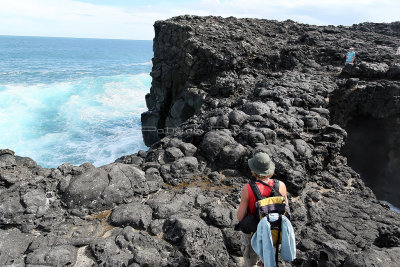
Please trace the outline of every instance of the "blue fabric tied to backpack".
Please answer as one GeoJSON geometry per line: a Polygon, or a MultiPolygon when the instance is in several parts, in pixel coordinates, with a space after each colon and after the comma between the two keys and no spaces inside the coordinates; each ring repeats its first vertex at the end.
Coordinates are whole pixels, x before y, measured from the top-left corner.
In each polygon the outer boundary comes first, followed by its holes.
{"type": "MultiPolygon", "coordinates": [[[[263,217],[259,223],[257,227],[257,231],[253,235],[251,240],[251,244],[254,250],[263,262],[265,267],[272,267],[276,266],[274,254],[274,248],[271,231],[271,227],[270,222],[273,222],[279,220],[279,214],[273,213],[268,215],[268,217],[263,217]]],[[[296,248],[294,231],[292,226],[289,220],[285,215],[281,215],[282,220],[281,223],[281,256],[283,260],[289,262],[293,261],[296,257],[296,248]]]]}

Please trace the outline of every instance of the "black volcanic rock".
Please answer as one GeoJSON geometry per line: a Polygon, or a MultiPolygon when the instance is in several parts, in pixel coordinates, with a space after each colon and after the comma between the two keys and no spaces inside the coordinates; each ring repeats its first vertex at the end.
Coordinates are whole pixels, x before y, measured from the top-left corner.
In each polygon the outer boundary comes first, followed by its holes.
{"type": "Polygon", "coordinates": [[[1,247],[0,261],[4,266],[8,266],[13,264],[22,266],[24,263],[24,259],[20,256],[25,253],[29,245],[33,238],[33,236],[28,234],[21,233],[21,231],[15,228],[7,230],[0,230],[0,249],[1,247]]]}
{"type": "Polygon", "coordinates": [[[241,189],[251,175],[246,161],[258,151],[268,152],[276,166],[274,178],[284,181],[287,186],[297,244],[297,259],[287,266],[395,266],[400,260],[399,242],[400,216],[374,195],[373,190],[384,189],[384,195],[394,205],[398,199],[398,181],[394,178],[400,171],[400,123],[400,97],[399,66],[392,63],[400,32],[400,22],[388,24],[364,23],[347,27],[304,25],[289,20],[284,22],[266,20],[211,17],[181,16],[155,23],[154,52],[151,89],[145,100],[149,111],[142,115],[143,138],[150,150],[121,157],[113,163],[97,168],[90,163],[74,166],[67,163],[55,169],[40,168],[32,159],[17,156],[9,149],[0,149],[0,265],[58,266],[79,265],[89,261],[97,266],[242,266],[239,233],[234,230],[241,189]],[[385,121],[384,143],[358,143],[366,133],[372,136],[380,124],[355,132],[351,126],[354,121],[373,120],[385,121]],[[365,175],[357,173],[349,165],[354,154],[373,163],[361,164],[374,176],[372,181],[364,183],[365,175]],[[356,47],[356,64],[344,66],[345,54],[349,46],[356,47]],[[348,159],[342,155],[349,144],[348,159]],[[386,164],[380,169],[380,161],[386,164]]]}
{"type": "Polygon", "coordinates": [[[226,130],[218,130],[216,131],[211,131],[206,134],[205,134],[201,147],[201,149],[203,153],[208,159],[212,160],[216,158],[224,147],[228,145],[234,144],[234,140],[232,137],[230,132],[226,130]]]}
{"type": "Polygon", "coordinates": [[[101,201],[100,197],[101,193],[105,190],[108,185],[109,181],[107,174],[104,170],[100,169],[94,169],[94,170],[81,174],[71,179],[69,183],[68,187],[65,191],[64,196],[64,200],[69,208],[82,208],[94,209],[97,205],[97,201],[101,201]]]}
{"type": "Polygon", "coordinates": [[[28,266],[48,265],[60,267],[63,266],[73,266],[76,262],[77,252],[77,248],[73,246],[62,245],[60,246],[44,247],[34,251],[34,252],[28,254],[26,258],[26,262],[28,266]]]}
{"type": "Polygon", "coordinates": [[[194,259],[198,259],[214,266],[225,266],[229,258],[229,255],[226,250],[224,243],[222,232],[217,228],[208,225],[199,218],[179,218],[177,219],[172,219],[167,221],[164,226],[164,230],[166,235],[166,240],[179,247],[184,254],[194,259]]]}
{"type": "Polygon", "coordinates": [[[146,230],[150,224],[152,220],[152,215],[153,211],[149,206],[134,202],[129,204],[122,205],[114,209],[110,218],[111,223],[118,226],[131,226],[135,228],[142,229],[146,230]]]}

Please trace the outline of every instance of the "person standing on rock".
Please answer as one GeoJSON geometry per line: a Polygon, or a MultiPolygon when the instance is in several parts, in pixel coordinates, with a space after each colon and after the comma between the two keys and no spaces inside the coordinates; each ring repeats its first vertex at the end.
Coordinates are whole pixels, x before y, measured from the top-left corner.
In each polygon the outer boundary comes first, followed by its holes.
{"type": "Polygon", "coordinates": [[[345,64],[353,64],[355,59],[356,54],[353,47],[350,47],[348,52],[347,53],[346,61],[345,64]]]}
{"type": "MultiPolygon", "coordinates": [[[[270,186],[266,186],[261,183],[256,183],[263,197],[269,197],[274,187],[274,180],[270,178],[274,175],[275,166],[268,154],[261,152],[254,154],[254,157],[247,161],[253,177],[257,180],[261,180],[270,186]]],[[[254,217],[256,198],[251,188],[249,183],[243,186],[241,193],[241,201],[237,213],[237,217],[240,223],[245,217],[249,218],[254,217]]],[[[244,262],[244,267],[256,266],[258,258],[251,245],[251,234],[241,232],[241,250],[243,254],[244,262]]],[[[276,180],[279,184],[279,192],[285,199],[287,207],[289,206],[286,186],[283,182],[276,180]]]]}
{"type": "Polygon", "coordinates": [[[393,64],[400,63],[400,45],[397,49],[395,56],[395,60],[394,60],[393,64]]]}

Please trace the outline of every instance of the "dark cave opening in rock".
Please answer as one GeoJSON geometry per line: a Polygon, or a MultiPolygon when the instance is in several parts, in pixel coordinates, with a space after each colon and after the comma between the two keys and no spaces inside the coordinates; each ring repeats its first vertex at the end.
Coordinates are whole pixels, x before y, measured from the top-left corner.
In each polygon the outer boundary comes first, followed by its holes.
{"type": "Polygon", "coordinates": [[[342,149],[341,154],[347,157],[349,166],[359,173],[366,185],[371,188],[379,200],[383,200],[388,202],[398,208],[400,208],[400,115],[384,118],[374,118],[371,116],[360,116],[354,117],[346,124],[345,128],[348,134],[345,146],[342,149]]]}

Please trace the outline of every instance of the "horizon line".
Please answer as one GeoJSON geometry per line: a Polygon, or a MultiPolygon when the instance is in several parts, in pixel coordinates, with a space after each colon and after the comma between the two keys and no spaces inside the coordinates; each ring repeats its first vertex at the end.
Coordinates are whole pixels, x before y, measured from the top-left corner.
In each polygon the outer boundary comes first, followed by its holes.
{"type": "Polygon", "coordinates": [[[88,39],[107,40],[114,40],[133,41],[153,41],[153,39],[133,39],[115,38],[109,38],[91,37],[78,37],[60,36],[45,36],[27,35],[14,35],[4,34],[0,34],[0,37],[24,37],[43,38],[56,38],[75,39],[88,39]]]}

